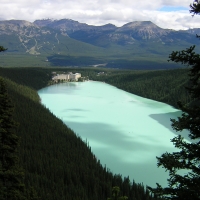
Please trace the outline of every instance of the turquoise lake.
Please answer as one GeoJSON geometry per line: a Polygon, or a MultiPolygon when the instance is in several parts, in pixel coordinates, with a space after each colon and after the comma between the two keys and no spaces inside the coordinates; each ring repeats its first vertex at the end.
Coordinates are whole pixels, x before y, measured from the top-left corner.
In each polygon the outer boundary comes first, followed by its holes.
{"type": "MultiPolygon", "coordinates": [[[[171,125],[170,118],[174,119],[181,115],[180,111],[166,104],[158,102],[131,94],[115,87],[101,82],[90,81],[86,82],[76,82],[57,84],[42,89],[38,91],[40,97],[43,105],[48,108],[55,115],[59,118],[78,135],[82,138],[83,141],[88,141],[95,156],[100,160],[102,165],[110,169],[111,172],[125,176],[129,176],[131,181],[134,179],[136,183],[142,183],[145,185],[155,186],[157,182],[164,186],[167,184],[168,173],[162,168],[157,168],[157,161],[156,156],[161,156],[162,153],[176,151],[173,145],[170,141],[177,133],[171,129],[171,125]]],[[[183,135],[187,135],[187,132],[183,132],[183,135]]]]}

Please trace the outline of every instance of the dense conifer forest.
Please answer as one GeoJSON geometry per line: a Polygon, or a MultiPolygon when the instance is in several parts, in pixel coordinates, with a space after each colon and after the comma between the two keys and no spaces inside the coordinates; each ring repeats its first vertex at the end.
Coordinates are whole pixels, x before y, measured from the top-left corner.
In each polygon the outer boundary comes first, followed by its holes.
{"type": "Polygon", "coordinates": [[[60,68],[0,68],[0,74],[5,80],[8,90],[9,95],[15,108],[14,113],[14,120],[20,123],[16,133],[20,138],[19,156],[21,165],[25,173],[25,184],[27,188],[33,187],[40,199],[46,199],[50,200],[61,199],[75,199],[102,200],[112,196],[112,188],[117,185],[121,190],[120,196],[126,196],[130,199],[139,200],[147,200],[154,199],[145,188],[142,184],[138,184],[126,177],[124,178],[119,175],[114,175],[106,167],[101,165],[100,161],[95,157],[87,143],[82,140],[60,120],[55,117],[52,113],[41,104],[36,90],[46,86],[51,79],[53,71],[60,72],[66,71],[79,72],[93,80],[103,81],[135,94],[145,97],[168,103],[175,106],[178,100],[186,102],[191,102],[187,94],[184,90],[184,87],[187,83],[187,69],[183,69],[154,71],[129,71],[98,69],[82,69],[78,68],[74,69],[60,68]],[[104,73],[97,74],[103,71],[104,73]]]}
{"type": "Polygon", "coordinates": [[[147,98],[166,103],[175,107],[178,108],[177,101],[180,101],[186,103],[188,103],[192,100],[185,89],[188,84],[188,69],[177,69],[175,70],[169,70],[147,71],[130,71],[126,72],[110,73],[104,74],[94,77],[94,80],[101,81],[108,83],[128,92],[147,98]]]}

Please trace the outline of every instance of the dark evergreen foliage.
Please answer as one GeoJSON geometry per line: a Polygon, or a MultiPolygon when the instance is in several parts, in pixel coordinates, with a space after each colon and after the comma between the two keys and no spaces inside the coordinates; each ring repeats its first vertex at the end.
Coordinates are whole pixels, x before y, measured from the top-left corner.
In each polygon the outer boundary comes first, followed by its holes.
{"type": "Polygon", "coordinates": [[[126,196],[121,196],[120,193],[120,188],[118,186],[114,186],[112,189],[112,197],[107,199],[108,200],[126,200],[129,198],[126,196]]]}
{"type": "Polygon", "coordinates": [[[188,69],[176,69],[174,70],[170,70],[148,71],[118,71],[118,73],[114,72],[99,76],[93,77],[94,80],[102,81],[115,86],[128,92],[147,98],[166,103],[171,105],[177,108],[178,107],[177,102],[179,100],[185,103],[190,103],[191,99],[187,91],[184,90],[185,86],[187,86],[188,82],[187,77],[188,69]]]}
{"type": "Polygon", "coordinates": [[[8,50],[6,49],[2,46],[0,46],[0,52],[4,51],[8,50]]]}
{"type": "Polygon", "coordinates": [[[19,165],[19,156],[17,151],[19,143],[19,138],[16,134],[16,130],[15,129],[17,125],[13,118],[13,107],[9,98],[4,80],[0,77],[0,200],[20,200],[25,199],[24,192],[24,188],[23,179],[24,175],[22,170],[19,165]]]}
{"type": "MultiPolygon", "coordinates": [[[[166,169],[169,173],[170,177],[168,180],[168,187],[162,188],[158,183],[156,188],[149,188],[153,193],[166,199],[179,200],[200,200],[200,103],[200,55],[194,52],[195,47],[191,45],[191,47],[185,50],[178,52],[179,51],[172,52],[169,58],[172,61],[190,66],[189,79],[189,85],[185,88],[191,96],[192,100],[192,104],[188,105],[184,105],[182,102],[178,102],[179,107],[183,112],[182,116],[177,119],[179,120],[172,120],[172,127],[177,131],[181,131],[185,129],[189,131],[190,142],[187,141],[180,135],[176,137],[171,140],[176,148],[180,150],[177,152],[169,153],[167,152],[157,158],[158,160],[158,166],[161,166],[166,169]]],[[[200,14],[199,5],[199,1],[195,1],[191,7],[194,14],[200,14]]]]}
{"type": "Polygon", "coordinates": [[[192,142],[188,142],[180,135],[172,139],[173,144],[180,150],[178,152],[170,153],[165,153],[160,157],[158,157],[158,166],[163,166],[167,171],[168,169],[170,177],[168,181],[168,187],[162,188],[158,183],[158,187],[155,189],[150,188],[152,192],[167,199],[187,200],[191,199],[196,200],[200,199],[200,115],[200,105],[199,107],[200,94],[199,90],[200,86],[200,56],[194,53],[194,46],[180,52],[173,52],[170,57],[171,60],[175,62],[180,62],[191,66],[190,75],[190,85],[186,88],[191,95],[195,103],[189,106],[184,105],[180,102],[178,103],[180,108],[183,112],[182,116],[177,119],[179,120],[172,120],[172,127],[177,131],[181,131],[186,128],[189,132],[189,136],[192,142]],[[179,171],[184,170],[184,175],[179,171]]]}
{"type": "Polygon", "coordinates": [[[191,14],[192,12],[194,16],[195,14],[198,15],[199,15],[200,11],[200,1],[198,0],[194,0],[193,4],[190,5],[191,11],[190,9],[191,14]]]}

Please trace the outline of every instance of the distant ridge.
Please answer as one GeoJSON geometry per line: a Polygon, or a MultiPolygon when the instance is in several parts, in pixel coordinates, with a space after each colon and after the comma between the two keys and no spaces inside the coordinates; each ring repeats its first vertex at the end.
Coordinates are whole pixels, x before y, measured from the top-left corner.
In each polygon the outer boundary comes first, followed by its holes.
{"type": "Polygon", "coordinates": [[[59,30],[72,31],[85,30],[89,30],[93,29],[94,30],[98,29],[111,30],[115,30],[117,28],[116,26],[112,24],[108,24],[100,26],[87,25],[86,23],[80,23],[71,19],[67,19],[53,20],[53,21],[49,19],[46,19],[42,20],[38,20],[34,21],[34,25],[35,24],[38,26],[44,27],[45,26],[59,30]]]}
{"type": "MultiPolygon", "coordinates": [[[[112,24],[107,24],[99,26],[90,25],[70,19],[62,19],[58,20],[52,19],[38,19],[32,23],[24,20],[12,20],[0,21],[0,37],[1,45],[9,49],[2,54],[8,55],[10,53],[20,55],[20,59],[25,56],[30,55],[41,56],[36,58],[29,64],[32,65],[37,59],[35,66],[45,65],[46,66],[84,66],[88,65],[92,66],[97,64],[108,63],[106,67],[115,67],[119,68],[123,67],[130,68],[135,67],[140,68],[141,63],[144,67],[151,65],[148,63],[158,63],[159,67],[163,68],[165,66],[159,63],[167,62],[168,56],[173,50],[182,50],[191,45],[198,44],[199,40],[196,39],[195,34],[200,34],[200,29],[192,29],[185,31],[177,31],[169,29],[163,29],[150,21],[136,21],[127,23],[120,27],[117,27],[112,24]]],[[[2,65],[16,65],[16,62],[11,62],[10,58],[5,58],[5,63],[2,59],[2,65]]],[[[19,65],[20,67],[21,65],[20,60],[19,65]]]]}

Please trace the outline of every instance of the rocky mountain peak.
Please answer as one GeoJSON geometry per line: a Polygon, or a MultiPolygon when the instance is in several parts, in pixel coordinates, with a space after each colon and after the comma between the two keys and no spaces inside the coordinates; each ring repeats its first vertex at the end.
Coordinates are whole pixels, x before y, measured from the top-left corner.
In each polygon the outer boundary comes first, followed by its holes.
{"type": "Polygon", "coordinates": [[[100,26],[97,26],[89,25],[85,23],[81,23],[77,21],[75,21],[71,19],[67,19],[53,20],[53,21],[49,19],[44,19],[46,20],[37,20],[33,23],[37,25],[37,26],[44,27],[44,26],[49,27],[54,29],[59,30],[68,34],[73,33],[77,31],[83,31],[87,32],[94,31],[114,31],[118,28],[116,26],[112,24],[108,24],[100,26]]]}
{"type": "Polygon", "coordinates": [[[4,34],[9,35],[15,32],[19,33],[17,34],[21,34],[23,33],[27,30],[33,30],[38,29],[38,26],[37,26],[30,22],[23,20],[7,20],[5,21],[0,21],[0,34],[4,34]]]}
{"type": "Polygon", "coordinates": [[[17,27],[21,28],[26,27],[31,27],[36,26],[32,23],[24,20],[7,20],[5,21],[0,21],[0,25],[3,26],[1,25],[8,26],[17,27]]]}
{"type": "Polygon", "coordinates": [[[34,24],[40,27],[42,27],[47,26],[57,20],[50,19],[48,18],[49,19],[36,20],[35,19],[34,24]]]}
{"type": "Polygon", "coordinates": [[[163,30],[163,29],[159,27],[150,21],[133,21],[135,22],[131,22],[124,25],[118,29],[118,31],[137,30],[151,30],[158,31],[163,30]]]}
{"type": "Polygon", "coordinates": [[[135,28],[142,27],[155,28],[159,28],[159,27],[150,21],[133,21],[135,22],[130,22],[122,26],[123,27],[135,28]]]}
{"type": "Polygon", "coordinates": [[[34,25],[35,24],[41,27],[47,26],[48,27],[59,30],[64,30],[66,31],[71,30],[75,31],[78,30],[83,29],[89,25],[82,23],[77,22],[79,21],[75,21],[70,19],[66,19],[54,20],[46,19],[44,20],[38,20],[34,21],[34,25]]]}
{"type": "Polygon", "coordinates": [[[166,30],[159,27],[150,21],[135,21],[126,24],[119,28],[118,28],[117,32],[123,33],[127,33],[131,35],[132,35],[133,38],[152,39],[159,38],[161,36],[166,35],[169,31],[170,30],[166,30]]]}
{"type": "Polygon", "coordinates": [[[104,30],[116,30],[118,28],[114,25],[109,23],[110,24],[106,24],[102,26],[99,26],[104,30]]]}

